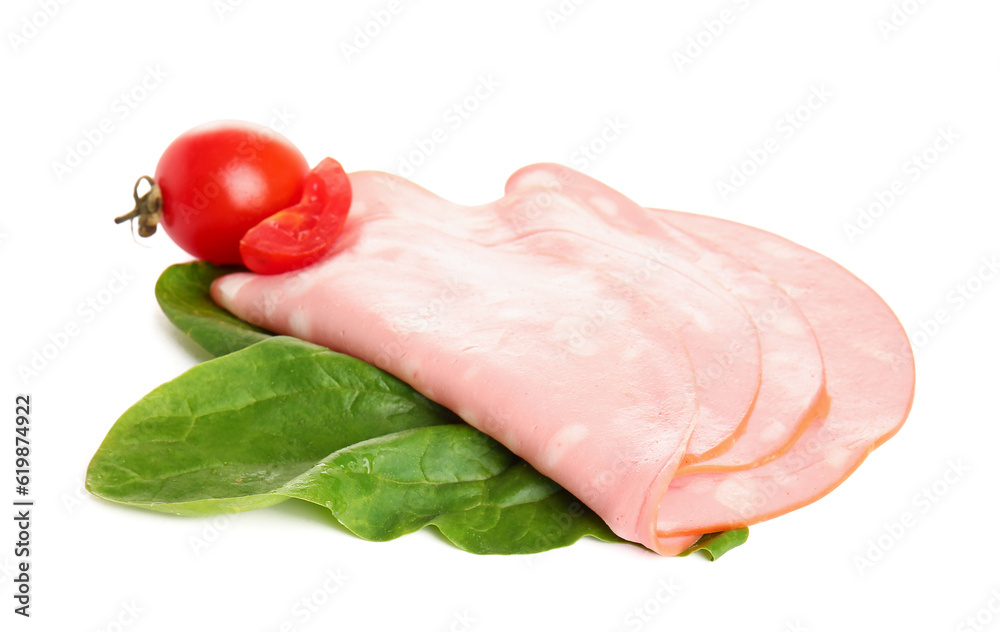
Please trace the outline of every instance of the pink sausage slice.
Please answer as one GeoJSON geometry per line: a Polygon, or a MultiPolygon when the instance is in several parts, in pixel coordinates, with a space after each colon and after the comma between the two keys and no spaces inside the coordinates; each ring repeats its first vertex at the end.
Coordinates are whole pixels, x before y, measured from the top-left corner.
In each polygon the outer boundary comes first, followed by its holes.
{"type": "Polygon", "coordinates": [[[893,312],[872,289],[828,258],[763,230],[720,219],[668,211],[656,211],[660,220],[704,239],[743,259],[771,277],[793,298],[812,325],[824,359],[829,407],[826,417],[811,424],[786,453],[763,465],[746,471],[698,473],[673,479],[659,509],[658,534],[667,546],[673,536],[710,532],[752,524],[787,512],[817,500],[839,485],[871,452],[898,431],[909,412],[914,392],[914,365],[907,336],[893,312]]]}
{"type": "MultiPolygon", "coordinates": [[[[761,377],[754,405],[739,432],[731,433],[731,424],[740,419],[736,411],[730,406],[727,419],[711,418],[696,428],[679,474],[701,471],[726,471],[747,469],[777,457],[803,432],[810,421],[825,410],[824,371],[820,349],[807,319],[787,294],[759,270],[721,249],[663,222],[619,192],[590,177],[558,164],[537,164],[520,169],[509,178],[506,188],[508,200],[514,190],[532,194],[527,203],[514,199],[510,205],[514,222],[524,229],[556,225],[601,235],[598,239],[634,252],[655,253],[656,258],[706,285],[719,283],[743,305],[751,320],[724,334],[722,348],[708,365],[696,363],[703,410],[712,396],[721,401],[716,389],[731,390],[741,368],[760,353],[761,377]],[[567,216],[555,202],[566,196],[577,201],[578,213],[567,216]],[[582,210],[599,209],[585,218],[582,210]],[[728,366],[731,370],[727,376],[721,369],[728,366]]],[[[663,294],[661,301],[677,300],[669,294],[663,294]]]]}
{"type": "MultiPolygon", "coordinates": [[[[523,248],[529,241],[537,246],[539,234],[563,233],[565,238],[550,237],[549,253],[556,255],[550,242],[558,238],[566,250],[561,254],[583,265],[614,271],[615,277],[656,304],[656,311],[672,320],[687,345],[698,383],[699,419],[687,449],[686,462],[709,458],[728,449],[741,433],[753,407],[761,379],[761,352],[756,330],[743,304],[711,275],[673,252],[675,244],[668,233],[683,234],[657,222],[646,210],[602,184],[566,167],[542,164],[521,169],[508,180],[503,199],[478,207],[465,207],[451,203],[406,180],[380,172],[351,173],[353,193],[369,202],[361,211],[368,217],[405,217],[453,235],[497,248],[523,248]],[[574,242],[582,246],[568,253],[574,242]]],[[[821,369],[817,372],[806,371],[806,381],[815,381],[812,397],[821,389],[821,369]]],[[[806,344],[812,344],[816,366],[821,366],[811,333],[806,331],[806,344]]],[[[802,350],[799,367],[810,362],[809,350],[802,350]]]]}
{"type": "MultiPolygon", "coordinates": [[[[665,491],[682,459],[698,413],[696,385],[686,346],[666,318],[650,318],[648,301],[625,291],[609,274],[549,255],[490,248],[401,218],[365,218],[364,208],[351,213],[337,248],[328,259],[298,272],[266,277],[238,273],[221,278],[213,286],[213,298],[237,316],[277,332],[309,340],[380,366],[459,414],[467,422],[494,437],[588,504],[621,536],[667,554],[676,554],[695,538],[681,538],[662,548],[655,535],[657,497],[650,501],[649,489],[665,491]],[[590,332],[582,346],[569,343],[575,330],[604,310],[611,322],[590,332]]],[[[355,196],[355,205],[365,206],[365,198],[355,196]]]]}

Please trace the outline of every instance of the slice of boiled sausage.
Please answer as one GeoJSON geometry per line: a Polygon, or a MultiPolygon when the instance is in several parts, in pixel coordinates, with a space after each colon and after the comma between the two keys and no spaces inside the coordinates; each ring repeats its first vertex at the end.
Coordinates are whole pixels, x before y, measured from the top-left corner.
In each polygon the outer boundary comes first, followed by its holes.
{"type": "Polygon", "coordinates": [[[810,322],[823,354],[830,407],[825,417],[812,423],[786,453],[763,465],[745,471],[700,473],[677,477],[671,483],[659,509],[658,534],[668,543],[671,536],[717,531],[757,523],[815,501],[834,489],[878,446],[899,430],[909,411],[914,394],[914,364],[907,337],[894,313],[872,289],[830,259],[768,232],[725,220],[669,211],[654,211],[660,220],[698,236],[748,262],[776,281],[794,300],[810,322]]]}
{"type": "MultiPolygon", "coordinates": [[[[655,253],[655,258],[706,285],[719,283],[743,305],[751,320],[741,329],[732,329],[722,340],[722,348],[708,364],[696,362],[703,410],[707,406],[704,391],[714,392],[716,388],[731,389],[741,369],[759,353],[761,357],[761,380],[755,403],[740,431],[723,438],[733,420],[719,422],[717,418],[695,430],[679,474],[701,471],[727,471],[747,469],[777,457],[804,431],[809,422],[824,412],[826,403],[822,357],[810,324],[789,296],[761,271],[722,249],[663,222],[619,192],[586,175],[556,164],[537,164],[520,169],[509,178],[506,187],[508,200],[514,191],[532,194],[526,202],[514,197],[509,204],[514,223],[523,229],[558,226],[594,234],[596,239],[638,253],[655,253]],[[556,202],[564,198],[577,200],[578,213],[565,213],[556,202]]],[[[662,294],[661,301],[674,301],[678,295],[662,294]]]]}
{"type": "MultiPolygon", "coordinates": [[[[237,316],[277,332],[309,340],[384,368],[498,440],[593,508],[622,537],[656,549],[656,500],[648,491],[665,491],[683,457],[698,413],[696,385],[686,346],[668,318],[658,316],[647,300],[622,288],[609,274],[554,255],[491,248],[400,218],[385,217],[365,220],[362,208],[350,217],[337,247],[326,260],[297,272],[272,276],[236,274],[220,278],[213,286],[213,298],[237,316]],[[593,327],[582,346],[570,343],[576,328],[602,317],[606,326],[593,327]]],[[[694,536],[676,541],[663,554],[674,554],[692,542],[694,536]]]]}
{"type": "MultiPolygon", "coordinates": [[[[351,173],[353,195],[368,202],[351,210],[367,217],[404,217],[458,237],[500,248],[524,248],[524,244],[542,233],[568,233],[584,239],[551,237],[548,253],[575,260],[579,265],[615,270],[615,278],[659,304],[657,312],[671,318],[687,344],[698,382],[699,418],[685,456],[686,461],[704,460],[729,449],[743,430],[754,406],[761,378],[761,352],[757,332],[743,304],[712,275],[672,251],[676,248],[670,233],[682,234],[655,221],[646,210],[600,183],[570,169],[545,163],[517,171],[508,181],[503,199],[478,207],[458,206],[404,179],[380,172],[351,173]],[[551,242],[557,238],[565,247],[563,253],[554,252],[551,242]],[[569,250],[574,242],[584,244],[571,254],[569,250]]],[[[813,382],[812,397],[821,389],[821,367],[815,346],[812,355],[802,349],[799,365],[808,371],[784,376],[791,390],[796,376],[805,375],[800,381],[813,382]]],[[[815,344],[810,333],[806,332],[806,344],[815,344]]],[[[756,291],[763,301],[769,296],[756,291]]]]}

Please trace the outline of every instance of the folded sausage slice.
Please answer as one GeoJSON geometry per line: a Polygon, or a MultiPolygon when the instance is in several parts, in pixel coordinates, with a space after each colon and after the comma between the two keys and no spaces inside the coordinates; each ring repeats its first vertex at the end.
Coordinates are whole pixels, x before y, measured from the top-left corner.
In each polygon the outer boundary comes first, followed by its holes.
{"type": "MultiPolygon", "coordinates": [[[[588,176],[560,165],[547,163],[523,167],[509,178],[506,187],[510,221],[522,230],[556,226],[594,234],[596,239],[636,253],[654,254],[656,259],[709,286],[721,285],[743,305],[750,320],[724,334],[709,364],[695,364],[702,395],[702,407],[716,389],[731,390],[740,378],[740,372],[760,354],[761,376],[755,402],[738,431],[722,439],[737,418],[731,407],[728,421],[713,420],[696,428],[679,474],[701,471],[726,471],[748,469],[774,458],[789,448],[810,422],[825,411],[824,372],[821,354],[810,324],[791,298],[774,282],[751,265],[722,249],[665,223],[621,193],[588,176]],[[576,201],[577,213],[565,213],[557,202],[565,197],[576,201]],[[528,199],[511,196],[516,190],[528,199]]],[[[680,295],[661,294],[661,301],[685,300],[680,295]]]]}
{"type": "MultiPolygon", "coordinates": [[[[391,372],[499,441],[593,508],[620,536],[656,549],[656,494],[664,492],[683,457],[698,413],[696,384],[687,349],[676,328],[641,296],[628,291],[608,273],[558,256],[485,246],[394,216],[368,219],[361,208],[350,216],[335,251],[326,260],[298,272],[272,276],[237,274],[224,277],[212,286],[215,300],[240,318],[350,354],[391,372]],[[588,331],[583,345],[571,342],[584,324],[604,322],[588,331]]],[[[692,538],[681,538],[660,552],[672,554],[687,546],[692,538]]],[[[355,195],[355,205],[365,205],[365,198],[355,195]]]]}
{"type": "MultiPolygon", "coordinates": [[[[761,379],[761,349],[757,331],[745,307],[716,277],[674,252],[677,246],[671,234],[683,234],[655,221],[646,210],[606,186],[575,171],[558,165],[540,164],[519,170],[507,182],[503,199],[476,208],[453,204],[406,180],[380,172],[351,173],[353,194],[369,203],[351,210],[367,217],[404,217],[452,235],[497,248],[541,247],[544,232],[547,252],[575,261],[580,265],[609,271],[625,286],[658,304],[656,312],[673,320],[689,350],[698,385],[699,418],[685,454],[686,463],[710,458],[729,449],[745,427],[756,400],[761,379]]],[[[804,349],[796,362],[807,371],[785,376],[787,391],[799,374],[814,387],[804,398],[815,397],[820,388],[822,370],[811,333],[805,332],[805,344],[813,344],[813,355],[804,349]]],[[[752,306],[757,310],[768,295],[757,290],[752,306]]],[[[794,424],[786,421],[790,437],[794,424]]],[[[796,345],[794,341],[786,343],[786,350],[796,345]]]]}
{"type": "Polygon", "coordinates": [[[825,402],[822,359],[811,326],[785,292],[755,268],[700,239],[657,220],[651,213],[614,189],[565,166],[545,163],[521,168],[507,180],[504,198],[491,205],[470,208],[454,205],[404,179],[378,172],[362,172],[351,175],[355,192],[374,202],[364,212],[381,216],[404,216],[483,244],[502,244],[544,232],[563,231],[587,236],[588,250],[571,255],[582,265],[601,265],[600,258],[609,256],[600,243],[643,258],[623,274],[654,300],[669,307],[690,349],[699,385],[700,418],[679,473],[747,469],[775,457],[788,448],[811,420],[822,413],[825,402]],[[655,278],[663,269],[681,273],[728,304],[710,308],[696,292],[666,287],[655,278]]]}
{"type": "Polygon", "coordinates": [[[716,531],[756,523],[813,502],[831,491],[856,469],[869,453],[899,430],[912,404],[914,389],[914,365],[907,336],[893,312],[871,288],[828,258],[768,232],[725,220],[669,211],[654,211],[660,220],[698,236],[744,260],[774,279],[796,302],[810,322],[823,354],[830,407],[824,418],[814,421],[784,454],[766,464],[744,471],[697,473],[673,479],[658,511],[658,534],[666,544],[674,536],[716,531]]]}

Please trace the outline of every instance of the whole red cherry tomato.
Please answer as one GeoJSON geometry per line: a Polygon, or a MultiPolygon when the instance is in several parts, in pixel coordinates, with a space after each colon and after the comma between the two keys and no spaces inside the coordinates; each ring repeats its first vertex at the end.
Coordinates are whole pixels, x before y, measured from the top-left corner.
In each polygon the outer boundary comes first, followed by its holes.
{"type": "Polygon", "coordinates": [[[150,192],[141,197],[134,191],[137,207],[133,212],[116,219],[116,223],[138,217],[140,235],[147,236],[155,232],[157,222],[162,223],[169,236],[189,254],[217,265],[242,263],[238,245],[246,232],[265,218],[300,201],[305,177],[309,170],[307,161],[298,149],[284,137],[264,126],[241,121],[220,121],[195,127],[181,135],[166,148],[157,165],[150,192]]]}
{"type": "Polygon", "coordinates": [[[244,264],[252,271],[263,274],[276,274],[304,267],[319,260],[331,249],[342,230],[351,204],[352,192],[348,177],[339,163],[331,158],[325,158],[306,176],[303,195],[300,202],[265,219],[247,232],[240,243],[240,251],[244,264]]]}

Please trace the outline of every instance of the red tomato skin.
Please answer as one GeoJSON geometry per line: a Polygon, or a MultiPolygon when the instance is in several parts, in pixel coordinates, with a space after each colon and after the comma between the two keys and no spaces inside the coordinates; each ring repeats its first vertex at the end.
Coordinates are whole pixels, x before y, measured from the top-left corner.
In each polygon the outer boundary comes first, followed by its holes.
{"type": "Polygon", "coordinates": [[[331,158],[325,158],[306,176],[303,195],[299,204],[282,210],[266,219],[246,233],[239,247],[244,265],[257,274],[278,274],[292,271],[317,263],[331,251],[343,229],[352,201],[352,192],[349,178],[340,163],[331,158]]]}
{"type": "Polygon", "coordinates": [[[219,265],[242,263],[238,244],[245,233],[265,218],[284,208],[295,204],[301,199],[304,179],[309,170],[307,160],[289,140],[265,126],[239,121],[220,121],[195,127],[181,135],[166,148],[157,165],[154,178],[162,193],[164,206],[161,224],[173,241],[192,256],[219,265]]]}

